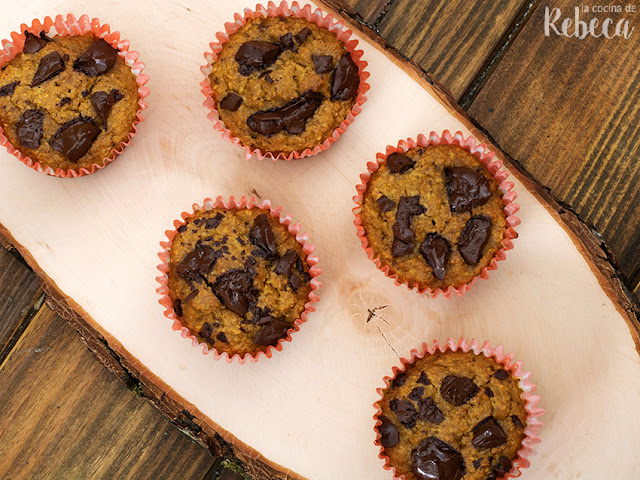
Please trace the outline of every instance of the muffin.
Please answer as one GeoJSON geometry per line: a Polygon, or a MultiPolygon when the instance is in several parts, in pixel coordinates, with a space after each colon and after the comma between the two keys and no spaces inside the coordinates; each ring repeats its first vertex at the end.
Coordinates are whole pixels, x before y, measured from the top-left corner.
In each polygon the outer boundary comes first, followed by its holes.
{"type": "Polygon", "coordinates": [[[378,405],[380,412],[377,418],[380,422],[376,429],[380,436],[378,442],[382,449],[382,456],[388,457],[388,465],[395,470],[395,477],[404,476],[405,480],[494,480],[509,472],[523,444],[528,417],[523,394],[518,381],[493,358],[470,351],[438,351],[418,359],[407,365],[404,371],[399,371],[384,390],[378,405]]]}
{"type": "Polygon", "coordinates": [[[102,165],[122,143],[127,142],[137,116],[139,96],[136,78],[122,56],[108,42],[89,33],[73,36],[48,36],[43,32],[37,35],[24,30],[25,40],[23,50],[0,68],[0,127],[9,141],[21,154],[51,171],[89,169],[95,164],[102,165]]]}
{"type": "MultiPolygon", "coordinates": [[[[503,194],[496,179],[484,163],[466,149],[454,144],[422,145],[414,144],[415,148],[391,153],[382,160],[377,170],[372,173],[364,188],[359,216],[366,242],[373,255],[399,283],[406,283],[410,288],[417,286],[420,291],[445,289],[467,284],[492,263],[505,238],[505,230],[509,227],[504,209],[503,194]]],[[[510,229],[509,235],[516,234],[510,229]]]]}
{"type": "Polygon", "coordinates": [[[279,156],[311,149],[327,140],[349,115],[356,102],[360,85],[359,68],[342,41],[333,33],[304,18],[280,15],[250,18],[224,42],[208,76],[216,109],[224,127],[243,145],[279,156]]]}
{"type": "Polygon", "coordinates": [[[312,288],[309,262],[303,247],[292,233],[267,211],[257,208],[226,209],[215,208],[198,212],[178,228],[170,249],[168,264],[168,294],[174,311],[182,325],[188,328],[197,339],[219,353],[226,353],[230,359],[235,354],[253,356],[286,338],[298,319],[302,316],[312,288]]]}

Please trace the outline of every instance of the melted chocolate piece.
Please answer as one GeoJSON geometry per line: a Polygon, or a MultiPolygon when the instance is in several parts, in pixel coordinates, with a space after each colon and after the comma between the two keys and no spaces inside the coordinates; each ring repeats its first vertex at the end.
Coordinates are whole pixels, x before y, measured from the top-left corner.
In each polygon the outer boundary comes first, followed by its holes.
{"type": "Polygon", "coordinates": [[[213,332],[213,327],[210,323],[206,322],[202,325],[201,331],[200,329],[199,335],[212,342],[214,341],[210,338],[213,332]]]}
{"type": "Polygon", "coordinates": [[[200,281],[202,277],[210,272],[218,258],[218,256],[214,250],[208,246],[197,245],[194,250],[187,254],[180,263],[176,266],[176,273],[187,282],[200,281]]]}
{"type": "Polygon", "coordinates": [[[238,70],[241,75],[246,76],[250,75],[253,71],[261,70],[275,63],[282,50],[279,44],[263,41],[248,41],[241,45],[234,57],[239,66],[238,70]]]}
{"type": "Polygon", "coordinates": [[[293,52],[297,52],[297,47],[294,42],[293,40],[293,36],[290,32],[280,37],[279,42],[280,47],[283,51],[288,50],[292,50],[293,52]]]}
{"type": "Polygon", "coordinates": [[[423,207],[419,204],[420,196],[402,196],[399,201],[396,213],[396,221],[392,226],[393,235],[397,239],[403,242],[411,244],[411,250],[413,250],[414,233],[410,226],[411,217],[415,215],[422,214],[424,211],[423,207]]]}
{"type": "Polygon", "coordinates": [[[415,408],[412,402],[405,400],[399,400],[392,405],[390,405],[392,409],[396,415],[399,421],[408,428],[412,428],[415,426],[416,420],[418,413],[415,408]]]}
{"type": "Polygon", "coordinates": [[[109,93],[102,91],[92,93],[90,99],[92,106],[104,125],[106,126],[108,117],[113,105],[123,98],[121,94],[113,88],[109,93]]]}
{"type": "Polygon", "coordinates": [[[243,102],[243,99],[237,94],[233,92],[229,92],[220,103],[220,108],[234,112],[237,111],[243,102]]]}
{"type": "Polygon", "coordinates": [[[282,107],[255,113],[247,119],[247,124],[251,130],[265,136],[271,136],[284,130],[291,134],[299,134],[304,131],[307,120],[312,117],[324,98],[322,93],[308,90],[297,98],[282,107]]]}
{"type": "Polygon", "coordinates": [[[295,263],[296,263],[297,255],[294,250],[288,250],[280,259],[274,270],[275,273],[281,275],[289,275],[291,272],[295,263]]]}
{"type": "Polygon", "coordinates": [[[489,398],[493,398],[494,397],[494,393],[493,392],[489,387],[485,387],[485,393],[489,398]]]}
{"type": "Polygon", "coordinates": [[[277,248],[273,231],[268,220],[267,214],[261,214],[255,218],[253,227],[250,232],[250,242],[260,248],[267,259],[274,259],[278,257],[277,248]]]}
{"type": "Polygon", "coordinates": [[[216,280],[213,286],[213,292],[223,304],[227,308],[241,317],[248,311],[249,307],[257,301],[257,296],[253,286],[253,276],[244,270],[236,269],[232,269],[219,276],[216,280]]]}
{"type": "Polygon", "coordinates": [[[88,117],[78,117],[73,120],[63,125],[54,135],[49,142],[52,148],[65,156],[72,162],[77,163],[80,158],[87,153],[96,138],[100,132],[100,128],[96,126],[92,119],[88,117]]]}
{"type": "Polygon", "coordinates": [[[424,387],[414,387],[407,397],[410,399],[416,401],[420,400],[424,394],[424,387]]]}
{"type": "Polygon", "coordinates": [[[263,346],[276,345],[280,339],[286,338],[288,330],[291,328],[288,324],[280,320],[274,319],[262,329],[255,339],[253,343],[263,346]]]}
{"type": "Polygon", "coordinates": [[[228,344],[229,344],[225,333],[221,331],[216,335],[216,339],[221,342],[228,344]]]}
{"type": "Polygon", "coordinates": [[[184,302],[186,303],[192,300],[198,295],[199,291],[198,289],[194,289],[192,292],[191,291],[187,297],[185,297],[184,302]]]}
{"type": "Polygon", "coordinates": [[[15,90],[15,89],[20,83],[20,81],[14,81],[0,88],[0,97],[9,96],[13,94],[15,90]]]}
{"type": "Polygon", "coordinates": [[[64,61],[58,52],[52,52],[41,59],[37,70],[31,82],[31,86],[34,87],[60,74],[65,68],[64,61]]]}
{"type": "Polygon", "coordinates": [[[497,369],[493,375],[493,376],[499,380],[505,380],[509,378],[509,374],[506,370],[502,369],[497,369]]]}
{"type": "Polygon", "coordinates": [[[411,458],[413,466],[413,473],[418,480],[459,480],[465,473],[465,466],[461,454],[448,444],[435,437],[428,437],[421,442],[411,453],[411,458]]]}
{"type": "Polygon", "coordinates": [[[359,84],[358,68],[352,59],[349,53],[346,53],[341,59],[333,73],[331,84],[331,101],[341,101],[350,99],[356,97],[359,84]]]}
{"type": "Polygon", "coordinates": [[[23,49],[23,53],[31,54],[37,52],[43,48],[48,42],[53,41],[48,37],[46,36],[45,31],[41,32],[39,36],[36,36],[29,32],[25,30],[24,32],[25,36],[25,41],[23,49]]]}
{"type": "Polygon", "coordinates": [[[94,77],[108,72],[115,64],[119,52],[103,39],[99,39],[90,46],[81,55],[74,63],[74,70],[84,73],[85,75],[94,77]]]}
{"type": "Polygon", "coordinates": [[[312,33],[310,29],[307,27],[305,27],[293,37],[297,44],[299,45],[305,41],[311,34],[312,33]]]}
{"type": "Polygon", "coordinates": [[[411,159],[407,156],[400,153],[396,152],[389,155],[386,160],[386,164],[387,164],[390,172],[396,174],[403,174],[414,167],[416,162],[411,159]]]}
{"type": "Polygon", "coordinates": [[[295,274],[291,274],[289,277],[289,284],[294,291],[300,289],[304,284],[303,280],[295,274]]]}
{"type": "Polygon", "coordinates": [[[387,197],[383,195],[381,197],[376,200],[376,202],[383,213],[391,210],[395,206],[395,202],[387,197]]]}
{"type": "Polygon", "coordinates": [[[446,187],[449,198],[451,212],[456,213],[462,213],[470,210],[474,207],[483,205],[490,199],[491,193],[487,179],[480,173],[465,167],[445,168],[446,183],[446,187]]]}
{"type": "Polygon", "coordinates": [[[485,216],[474,216],[469,219],[461,233],[458,242],[458,249],[465,262],[470,265],[476,265],[482,256],[483,250],[489,239],[491,230],[491,220],[485,216]]]}
{"type": "Polygon", "coordinates": [[[500,446],[506,443],[507,439],[505,432],[496,420],[491,416],[489,416],[476,425],[473,429],[472,445],[479,451],[500,446]]]}
{"type": "Polygon", "coordinates": [[[512,466],[512,463],[510,459],[505,456],[501,456],[498,460],[498,464],[494,465],[494,469],[501,475],[510,471],[512,466]]]}
{"type": "Polygon", "coordinates": [[[473,461],[473,465],[476,470],[477,470],[480,465],[481,465],[482,461],[482,459],[477,459],[473,461]]]}
{"type": "Polygon", "coordinates": [[[511,416],[512,422],[517,428],[524,429],[524,425],[520,419],[517,415],[513,415],[511,416]]]}
{"type": "Polygon", "coordinates": [[[269,84],[273,84],[274,82],[274,81],[271,76],[267,73],[264,77],[265,81],[269,84]]]}
{"type": "Polygon", "coordinates": [[[314,69],[316,73],[321,74],[327,73],[333,70],[333,57],[330,55],[316,55],[312,55],[312,60],[314,64],[314,69]]]}
{"type": "Polygon", "coordinates": [[[431,384],[431,382],[424,371],[422,371],[417,381],[419,383],[424,384],[422,385],[427,385],[431,384]]]}
{"type": "Polygon", "coordinates": [[[403,386],[406,381],[406,374],[404,373],[399,373],[401,374],[397,374],[392,383],[393,386],[398,387],[403,386]]]}
{"type": "Polygon", "coordinates": [[[173,303],[173,308],[177,316],[181,317],[183,314],[182,305],[182,301],[179,299],[175,299],[175,300],[173,303]]]}
{"type": "Polygon", "coordinates": [[[208,218],[205,223],[205,229],[212,229],[217,228],[224,217],[225,216],[221,213],[217,213],[215,217],[211,218],[208,218]]]}
{"type": "Polygon", "coordinates": [[[34,149],[39,147],[43,134],[43,125],[44,113],[34,109],[24,111],[16,126],[16,132],[20,145],[26,148],[34,149]]]}
{"type": "Polygon", "coordinates": [[[444,415],[440,409],[436,405],[435,401],[430,397],[419,400],[418,407],[419,418],[424,421],[436,424],[441,424],[444,420],[444,415]]]}
{"type": "Polygon", "coordinates": [[[384,416],[379,417],[382,423],[377,427],[380,434],[381,435],[380,442],[383,447],[391,447],[397,445],[399,442],[399,433],[397,428],[388,418],[384,416]]]}
{"type": "Polygon", "coordinates": [[[391,249],[392,254],[394,257],[398,257],[406,255],[413,253],[413,243],[404,242],[401,240],[394,238],[391,249]]]}
{"type": "Polygon", "coordinates": [[[448,375],[443,379],[440,391],[440,393],[443,399],[454,406],[460,406],[468,401],[477,393],[478,389],[475,383],[470,378],[452,375],[448,375]]]}
{"type": "Polygon", "coordinates": [[[61,99],[57,106],[60,107],[62,107],[72,102],[70,97],[65,97],[61,99]]]}
{"type": "Polygon", "coordinates": [[[446,269],[446,265],[451,255],[451,247],[448,241],[443,237],[434,233],[430,233],[420,245],[419,250],[431,268],[435,277],[441,280],[445,279],[446,269]]]}
{"type": "Polygon", "coordinates": [[[250,322],[252,323],[259,326],[267,325],[276,319],[272,316],[270,315],[266,315],[264,316],[254,316],[253,320],[250,322]]]}

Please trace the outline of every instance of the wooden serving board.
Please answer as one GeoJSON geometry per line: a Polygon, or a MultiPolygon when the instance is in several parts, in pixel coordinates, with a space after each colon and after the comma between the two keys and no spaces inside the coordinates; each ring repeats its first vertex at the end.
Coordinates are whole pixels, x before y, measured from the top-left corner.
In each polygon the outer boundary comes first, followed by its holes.
{"type": "MultiPolygon", "coordinates": [[[[125,153],[106,169],[80,179],[56,179],[30,170],[6,152],[0,152],[0,221],[5,239],[18,248],[41,279],[51,304],[80,330],[84,339],[115,373],[138,377],[149,400],[215,452],[240,457],[255,480],[271,478],[350,479],[391,479],[378,458],[372,419],[376,390],[400,358],[425,341],[463,336],[505,345],[532,373],[546,411],[538,454],[522,478],[636,479],[640,475],[640,451],[633,441],[640,429],[637,401],[640,390],[640,362],[635,311],[592,234],[499,152],[516,183],[521,222],[514,248],[487,281],[479,281],[463,298],[433,299],[393,285],[365,256],[353,226],[352,199],[360,175],[377,152],[405,137],[446,129],[483,136],[440,88],[361,31],[359,37],[370,74],[368,98],[360,114],[338,142],[321,155],[288,163],[243,159],[243,151],[222,139],[207,119],[199,84],[204,52],[224,23],[248,5],[239,0],[220,2],[191,1],[187,6],[164,0],[141,2],[112,1],[93,4],[87,13],[111,24],[138,51],[150,77],[147,118],[125,153]],[[156,295],[159,243],[182,211],[215,195],[268,198],[303,224],[320,258],[322,288],[318,308],[282,352],[256,363],[230,364],[205,356],[171,328],[156,295]]],[[[0,17],[0,36],[6,37],[22,23],[47,14],[67,13],[65,2],[15,1],[10,15],[0,17]]]]}

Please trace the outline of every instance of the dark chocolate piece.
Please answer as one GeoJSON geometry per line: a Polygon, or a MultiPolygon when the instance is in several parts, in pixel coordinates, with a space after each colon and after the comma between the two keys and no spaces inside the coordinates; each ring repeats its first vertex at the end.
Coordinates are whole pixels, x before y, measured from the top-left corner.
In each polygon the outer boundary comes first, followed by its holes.
{"type": "Polygon", "coordinates": [[[477,470],[480,465],[481,465],[482,461],[482,459],[477,459],[473,461],[473,465],[476,470],[477,470]]]}
{"type": "Polygon", "coordinates": [[[177,316],[181,317],[183,314],[182,305],[182,301],[179,299],[175,299],[175,300],[173,303],[173,308],[177,316]]]}
{"type": "Polygon", "coordinates": [[[0,97],[9,96],[13,94],[15,90],[15,89],[20,83],[20,81],[15,81],[10,83],[9,83],[1,88],[0,89],[0,97]]]}
{"type": "Polygon", "coordinates": [[[443,237],[434,233],[429,233],[418,249],[431,268],[435,277],[441,280],[445,279],[446,271],[446,265],[451,255],[451,247],[448,241],[443,237]]]}
{"type": "Polygon", "coordinates": [[[52,52],[41,59],[36,72],[31,82],[31,86],[34,87],[60,74],[65,68],[64,61],[58,52],[52,52]]]}
{"type": "Polygon", "coordinates": [[[511,416],[512,422],[517,428],[524,429],[524,425],[520,419],[517,415],[513,415],[511,416]]]}
{"type": "Polygon", "coordinates": [[[58,107],[62,107],[72,102],[70,97],[63,97],[57,105],[58,107]]]}
{"type": "Polygon", "coordinates": [[[297,255],[294,250],[288,250],[279,260],[274,270],[275,273],[281,275],[289,275],[291,272],[295,263],[296,263],[297,255]]]}
{"type": "Polygon", "coordinates": [[[293,37],[296,43],[299,45],[305,41],[311,34],[311,30],[307,27],[305,27],[301,30],[293,37]]]}
{"type": "Polygon", "coordinates": [[[406,374],[404,373],[400,373],[396,375],[397,376],[393,379],[392,384],[393,386],[398,387],[403,386],[406,381],[406,374]]]}
{"type": "Polygon", "coordinates": [[[408,428],[412,428],[415,426],[416,420],[418,413],[415,408],[412,402],[405,400],[399,400],[393,403],[391,407],[400,422],[408,428]]]}
{"type": "Polygon", "coordinates": [[[295,274],[291,274],[289,277],[289,284],[294,291],[300,289],[304,284],[303,280],[295,274]]]}
{"type": "Polygon", "coordinates": [[[229,92],[220,103],[220,108],[234,112],[237,111],[243,102],[243,99],[237,94],[233,92],[229,92]]]}
{"type": "Polygon", "coordinates": [[[53,41],[48,37],[46,36],[45,31],[41,32],[39,36],[36,36],[29,32],[25,30],[24,32],[25,36],[25,41],[23,49],[23,53],[30,54],[35,53],[42,49],[48,42],[53,41]]]}
{"type": "Polygon", "coordinates": [[[468,401],[477,393],[478,389],[475,383],[470,378],[452,375],[448,375],[443,379],[440,391],[440,393],[443,399],[455,406],[460,406],[468,401]]]}
{"type": "Polygon", "coordinates": [[[210,323],[206,322],[202,325],[201,331],[200,329],[199,335],[212,342],[214,341],[210,338],[213,332],[213,327],[210,323]]]}
{"type": "Polygon", "coordinates": [[[43,134],[43,125],[44,113],[34,109],[24,111],[16,126],[16,131],[19,144],[26,148],[34,149],[39,147],[43,134]]]}
{"type": "Polygon", "coordinates": [[[381,197],[376,200],[376,202],[380,208],[381,212],[387,212],[391,210],[395,206],[395,202],[384,195],[381,196],[381,197]]]}
{"type": "Polygon", "coordinates": [[[407,397],[410,399],[416,401],[420,400],[424,394],[424,387],[420,386],[421,387],[414,387],[407,397]]]}
{"type": "Polygon", "coordinates": [[[358,68],[352,59],[349,53],[346,53],[341,59],[333,73],[331,84],[331,101],[343,101],[356,97],[359,84],[358,68]]]}
{"type": "Polygon", "coordinates": [[[424,384],[422,385],[427,385],[431,384],[431,382],[424,371],[422,371],[417,381],[419,383],[424,384]]]}
{"type": "Polygon", "coordinates": [[[205,225],[205,229],[212,229],[217,228],[224,217],[225,216],[221,213],[217,213],[215,217],[209,218],[206,219],[205,225]]]}
{"type": "Polygon", "coordinates": [[[103,39],[99,39],[86,49],[74,63],[74,70],[81,72],[88,76],[94,77],[108,72],[115,64],[119,52],[103,39]]]}
{"type": "Polygon", "coordinates": [[[283,51],[288,50],[292,50],[293,52],[297,52],[297,47],[294,42],[293,40],[293,36],[290,32],[280,37],[279,42],[280,47],[283,51]]]}
{"type": "Polygon", "coordinates": [[[225,333],[221,331],[216,335],[216,339],[221,342],[229,344],[225,333]]]}
{"type": "Polygon", "coordinates": [[[49,142],[52,148],[65,156],[72,162],[77,163],[80,158],[87,153],[96,138],[100,132],[100,128],[95,124],[91,118],[82,116],[76,118],[65,124],[56,132],[49,142]]]}
{"type": "Polygon", "coordinates": [[[399,442],[399,435],[398,428],[385,416],[380,416],[379,418],[382,423],[377,427],[380,434],[381,435],[380,442],[383,447],[391,447],[397,445],[399,442]]]}
{"type": "Polygon", "coordinates": [[[249,307],[257,301],[257,296],[253,286],[253,276],[244,270],[236,269],[232,269],[219,276],[216,280],[213,286],[213,292],[223,304],[227,308],[238,315],[242,316],[248,311],[249,307]]]}
{"type": "Polygon", "coordinates": [[[485,393],[489,398],[493,398],[494,397],[494,393],[493,392],[489,387],[485,387],[485,393]]]}
{"type": "Polygon", "coordinates": [[[275,62],[282,51],[280,45],[274,43],[263,41],[248,41],[241,45],[234,57],[239,66],[238,70],[241,75],[246,76],[250,75],[253,71],[261,70],[271,65],[275,62]]]}
{"type": "Polygon", "coordinates": [[[494,372],[493,376],[499,380],[505,380],[509,378],[509,373],[505,370],[503,369],[499,369],[494,372]]]}
{"type": "Polygon", "coordinates": [[[506,443],[507,437],[504,431],[497,421],[491,416],[489,416],[476,425],[473,429],[472,445],[479,451],[500,446],[506,443]]]}
{"type": "Polygon", "coordinates": [[[312,54],[312,60],[314,64],[314,69],[316,73],[321,74],[327,73],[333,70],[333,57],[330,55],[318,55],[312,54]]]}
{"type": "Polygon", "coordinates": [[[104,125],[106,126],[108,117],[113,105],[123,98],[116,89],[112,89],[109,93],[102,91],[98,91],[91,94],[90,100],[93,107],[104,125]]]}
{"type": "Polygon", "coordinates": [[[392,225],[392,229],[395,240],[399,240],[401,243],[394,241],[392,248],[392,255],[397,256],[405,255],[413,251],[414,232],[410,227],[411,217],[423,213],[424,209],[419,203],[420,196],[402,196],[399,201],[396,213],[396,222],[392,225]]]}
{"type": "Polygon", "coordinates": [[[265,81],[269,84],[273,84],[274,82],[274,81],[271,76],[267,73],[264,77],[265,81]]]}
{"type": "Polygon", "coordinates": [[[474,216],[469,219],[461,233],[458,242],[458,249],[465,262],[470,265],[476,265],[482,256],[483,250],[489,239],[491,231],[491,220],[485,216],[474,216]]]}
{"type": "Polygon", "coordinates": [[[280,320],[274,319],[262,329],[255,339],[254,343],[262,346],[277,345],[278,341],[286,337],[288,331],[291,327],[286,323],[280,320]]]}
{"type": "Polygon", "coordinates": [[[419,418],[424,421],[436,424],[441,424],[444,420],[444,415],[442,411],[438,408],[435,402],[431,397],[427,397],[419,400],[418,407],[419,418]]]}
{"type": "Polygon", "coordinates": [[[267,214],[260,214],[255,218],[253,227],[250,232],[250,240],[252,244],[258,247],[264,252],[265,258],[274,259],[278,257],[277,248],[273,231],[270,223],[269,222],[267,214]]]}
{"type": "Polygon", "coordinates": [[[418,480],[458,480],[465,474],[466,468],[461,454],[448,444],[435,437],[428,437],[421,442],[411,453],[411,458],[413,466],[413,473],[418,480]]]}
{"type": "Polygon", "coordinates": [[[186,296],[188,297],[185,297],[184,302],[186,303],[192,300],[198,295],[199,291],[198,289],[195,289],[186,296]]]}
{"type": "Polygon", "coordinates": [[[89,91],[87,90],[83,90],[81,93],[81,95],[85,98],[89,95],[89,91]]]}
{"type": "Polygon", "coordinates": [[[270,315],[266,315],[264,316],[254,316],[253,320],[250,322],[252,323],[259,326],[267,325],[276,319],[272,316],[270,315]]]}
{"type": "Polygon", "coordinates": [[[488,182],[484,175],[466,167],[454,167],[445,169],[446,187],[449,199],[451,213],[461,213],[470,211],[475,207],[485,204],[491,196],[491,193],[488,182]]]}
{"type": "Polygon", "coordinates": [[[182,226],[178,227],[177,231],[181,233],[183,233],[187,230],[187,226],[185,225],[180,225],[182,226]]]}
{"type": "Polygon", "coordinates": [[[287,104],[285,106],[265,111],[260,111],[248,117],[247,124],[251,130],[262,135],[271,136],[284,130],[291,134],[299,134],[304,131],[307,120],[312,117],[324,98],[322,93],[308,90],[300,96],[287,104]]]}
{"type": "Polygon", "coordinates": [[[413,253],[413,243],[404,242],[396,238],[394,238],[392,245],[391,251],[393,256],[398,257],[406,255],[413,253]]]}
{"type": "Polygon", "coordinates": [[[501,475],[510,471],[512,466],[512,463],[510,459],[505,456],[501,456],[498,460],[498,464],[494,465],[494,469],[501,475]]]}
{"type": "Polygon", "coordinates": [[[396,174],[403,174],[414,167],[416,162],[411,159],[407,156],[398,152],[390,154],[387,158],[386,163],[388,166],[390,172],[396,174]]]}
{"type": "Polygon", "coordinates": [[[208,246],[197,245],[194,250],[187,254],[180,263],[176,266],[176,272],[180,277],[189,282],[200,281],[202,277],[210,272],[218,258],[218,256],[214,250],[208,246]]]}

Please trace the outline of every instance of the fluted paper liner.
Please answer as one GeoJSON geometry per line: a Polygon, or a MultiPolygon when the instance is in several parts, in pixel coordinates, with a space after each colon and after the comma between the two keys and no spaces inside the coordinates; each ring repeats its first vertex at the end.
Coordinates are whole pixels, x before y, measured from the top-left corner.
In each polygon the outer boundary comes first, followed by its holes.
{"type": "Polygon", "coordinates": [[[374,443],[380,447],[379,458],[384,460],[384,469],[392,471],[395,480],[405,480],[405,475],[397,476],[395,468],[389,464],[389,459],[384,453],[384,448],[380,443],[381,436],[378,431],[378,427],[382,422],[378,419],[382,412],[379,403],[383,397],[383,390],[389,388],[397,373],[405,371],[407,366],[424,357],[438,352],[457,351],[469,352],[495,359],[510,375],[518,380],[518,384],[522,392],[521,397],[525,403],[524,408],[527,413],[524,432],[525,436],[513,462],[511,470],[499,479],[503,479],[519,477],[522,471],[530,466],[529,458],[537,453],[532,447],[540,441],[539,432],[543,425],[539,418],[546,412],[537,406],[541,397],[533,394],[538,387],[530,382],[531,372],[523,370],[521,361],[515,361],[513,353],[505,353],[503,345],[492,348],[488,340],[481,345],[475,338],[468,342],[462,337],[457,342],[450,338],[442,345],[435,339],[431,345],[423,343],[420,349],[413,349],[410,354],[410,358],[400,358],[400,366],[392,367],[392,375],[383,377],[384,386],[376,389],[381,398],[372,405],[376,411],[373,417],[375,423],[374,428],[376,435],[374,443]]]}
{"type": "Polygon", "coordinates": [[[388,145],[385,153],[377,153],[375,162],[367,162],[368,172],[360,175],[361,183],[356,186],[357,195],[352,198],[357,205],[352,211],[356,218],[354,222],[357,229],[357,234],[367,255],[386,276],[394,280],[396,285],[405,285],[412,290],[416,290],[420,294],[427,293],[434,298],[442,293],[445,298],[450,299],[454,294],[460,297],[472,287],[478,278],[489,279],[489,271],[498,269],[498,261],[505,260],[507,251],[513,248],[513,241],[518,235],[513,228],[520,224],[520,219],[514,215],[519,209],[519,205],[514,202],[517,196],[516,192],[512,190],[515,184],[506,180],[509,175],[508,171],[502,170],[503,164],[500,159],[495,158],[495,153],[491,152],[484,143],[478,143],[476,138],[471,135],[465,139],[459,130],[453,135],[446,129],[441,136],[432,131],[427,138],[422,133],[417,137],[417,141],[410,138],[400,141],[396,147],[388,145]],[[470,152],[485,165],[498,184],[498,189],[503,193],[502,200],[504,205],[503,210],[506,217],[506,226],[501,246],[490,263],[468,282],[455,286],[451,286],[444,290],[440,288],[433,290],[429,287],[421,288],[415,282],[413,287],[409,287],[409,280],[400,281],[398,275],[391,272],[389,266],[382,263],[370,246],[366,234],[366,230],[362,223],[361,210],[364,197],[368,183],[372,176],[386,160],[389,155],[396,152],[404,153],[413,148],[441,145],[456,145],[470,152]]]}
{"type": "Polygon", "coordinates": [[[104,158],[102,164],[92,164],[89,169],[83,167],[76,169],[65,170],[60,168],[44,167],[38,162],[23,154],[10,143],[0,128],[0,145],[4,145],[10,153],[17,157],[22,163],[36,171],[58,177],[79,177],[93,173],[105,167],[114,160],[130,144],[131,140],[137,133],[137,125],[144,120],[142,112],[148,107],[144,99],[150,92],[145,86],[148,80],[148,76],[141,73],[144,68],[144,64],[138,60],[138,52],[129,50],[129,41],[121,38],[119,32],[110,32],[109,24],[101,24],[98,18],[89,19],[86,14],[77,19],[71,13],[66,16],[57,15],[53,21],[48,15],[41,23],[39,19],[34,19],[31,25],[21,24],[20,31],[11,33],[11,40],[2,40],[2,50],[0,50],[0,66],[14,58],[23,49],[25,40],[24,30],[37,36],[44,31],[50,38],[56,35],[65,36],[74,36],[92,33],[98,38],[102,38],[113,47],[119,50],[119,54],[130,68],[136,79],[138,86],[138,111],[126,141],[121,142],[119,146],[113,149],[108,156],[104,158]]]}
{"type": "Polygon", "coordinates": [[[244,195],[238,201],[232,196],[227,200],[219,196],[214,200],[208,198],[204,199],[202,205],[194,204],[191,212],[183,211],[180,220],[173,221],[175,229],[164,232],[168,240],[160,243],[162,250],[158,255],[162,263],[156,267],[163,274],[155,279],[161,284],[156,290],[161,296],[159,303],[165,307],[164,315],[173,322],[172,329],[180,332],[183,338],[190,339],[194,347],[202,346],[202,351],[205,356],[212,351],[214,359],[224,358],[230,364],[236,357],[240,364],[244,364],[248,357],[252,362],[257,362],[262,354],[268,358],[272,356],[274,351],[282,351],[284,342],[290,342],[292,333],[299,331],[301,324],[307,321],[307,315],[316,310],[313,304],[320,299],[315,291],[321,287],[321,283],[317,278],[322,271],[315,266],[319,260],[317,256],[311,256],[316,247],[309,243],[309,234],[300,232],[302,227],[300,223],[293,223],[291,216],[282,214],[282,206],[272,207],[270,200],[265,200],[259,203],[254,196],[247,199],[244,195]],[[249,209],[258,208],[264,210],[272,217],[277,219],[296,239],[302,246],[303,252],[307,255],[306,262],[309,266],[310,282],[311,289],[304,310],[299,318],[295,320],[293,327],[289,329],[287,337],[279,340],[277,346],[269,346],[263,351],[259,351],[254,354],[246,353],[244,355],[236,354],[230,357],[227,352],[219,353],[213,346],[209,347],[206,342],[200,343],[197,338],[180,320],[174,311],[172,302],[169,296],[168,278],[170,254],[172,243],[180,226],[184,225],[187,219],[195,216],[198,211],[210,211],[216,208],[230,209],[249,209]]]}
{"type": "Polygon", "coordinates": [[[363,52],[355,49],[359,41],[351,39],[352,31],[344,28],[344,21],[335,19],[332,15],[323,13],[319,8],[313,9],[308,3],[302,7],[295,0],[290,6],[284,1],[277,5],[271,0],[266,7],[261,4],[256,5],[255,10],[246,8],[243,14],[235,13],[233,22],[224,23],[225,31],[216,33],[217,41],[210,43],[210,50],[204,54],[207,63],[200,68],[205,77],[201,83],[202,91],[206,98],[203,104],[210,111],[206,117],[214,122],[213,129],[222,133],[223,138],[244,149],[246,159],[250,159],[255,154],[260,159],[268,157],[274,160],[282,159],[288,161],[314,155],[329,148],[347,129],[361,111],[362,104],[367,100],[365,94],[370,87],[366,80],[370,74],[364,70],[368,63],[362,60],[363,52]],[[356,99],[351,111],[331,135],[320,144],[302,151],[293,151],[289,153],[280,152],[276,154],[246,145],[242,145],[240,139],[234,136],[224,125],[219,116],[209,78],[212,68],[212,63],[216,61],[224,43],[228,41],[230,36],[246,23],[249,18],[281,16],[303,18],[333,33],[344,44],[352,59],[358,68],[360,82],[356,99]]]}

